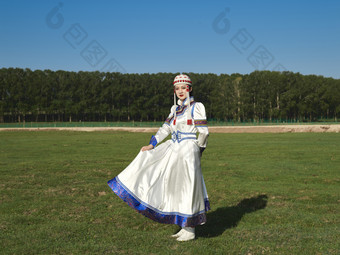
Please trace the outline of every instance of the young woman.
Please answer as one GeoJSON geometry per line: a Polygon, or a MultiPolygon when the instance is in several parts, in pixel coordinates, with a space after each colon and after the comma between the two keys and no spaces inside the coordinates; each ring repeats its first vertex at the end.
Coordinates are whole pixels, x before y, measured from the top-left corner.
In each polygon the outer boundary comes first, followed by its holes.
{"type": "Polygon", "coordinates": [[[178,241],[187,241],[195,238],[195,226],[206,223],[206,213],[210,208],[207,193],[201,169],[201,155],[207,144],[208,132],[205,109],[202,103],[196,102],[190,95],[192,88],[189,76],[181,74],[176,76],[173,83],[174,87],[174,104],[168,117],[155,136],[151,137],[150,144],[141,148],[140,152],[126,169],[108,183],[112,190],[131,207],[135,209],[140,213],[160,223],[177,224],[183,228],[171,237],[176,237],[178,241]],[[170,133],[172,138],[157,146],[160,142],[166,138],[170,133]],[[176,95],[178,99],[178,106],[176,102],[176,95]]]}

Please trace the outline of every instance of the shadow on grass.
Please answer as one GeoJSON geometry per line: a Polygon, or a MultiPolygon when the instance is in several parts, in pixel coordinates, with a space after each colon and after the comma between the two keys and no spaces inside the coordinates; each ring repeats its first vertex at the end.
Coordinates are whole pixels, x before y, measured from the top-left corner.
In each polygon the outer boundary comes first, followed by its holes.
{"type": "Polygon", "coordinates": [[[210,213],[207,213],[207,223],[200,227],[196,228],[196,232],[197,236],[202,237],[215,237],[221,235],[226,229],[233,228],[237,226],[239,222],[246,213],[251,213],[266,207],[268,198],[267,195],[258,195],[260,196],[244,199],[235,206],[218,208],[218,209],[210,213]]]}

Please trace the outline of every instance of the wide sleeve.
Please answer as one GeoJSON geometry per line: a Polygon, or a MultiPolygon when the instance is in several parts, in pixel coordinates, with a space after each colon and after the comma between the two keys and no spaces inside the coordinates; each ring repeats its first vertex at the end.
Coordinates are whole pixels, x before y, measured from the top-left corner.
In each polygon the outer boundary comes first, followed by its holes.
{"type": "Polygon", "coordinates": [[[194,114],[193,114],[195,126],[197,130],[199,133],[197,140],[199,147],[204,148],[207,146],[207,141],[209,134],[207,123],[205,107],[204,106],[202,103],[197,102],[195,105],[194,110],[194,114]]]}
{"type": "Polygon", "coordinates": [[[152,144],[155,148],[156,145],[162,141],[170,134],[171,130],[170,125],[173,120],[174,116],[174,113],[176,109],[176,105],[172,106],[170,113],[168,117],[163,124],[159,129],[155,135],[151,137],[150,143],[148,144],[152,144]]]}

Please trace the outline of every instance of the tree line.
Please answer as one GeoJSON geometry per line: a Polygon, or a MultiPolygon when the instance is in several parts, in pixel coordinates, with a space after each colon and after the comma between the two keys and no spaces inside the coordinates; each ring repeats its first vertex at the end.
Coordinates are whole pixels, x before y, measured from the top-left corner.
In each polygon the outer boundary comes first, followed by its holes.
{"type": "MultiPolygon", "coordinates": [[[[80,72],[23,69],[19,68],[1,68],[0,73],[0,122],[51,121],[161,121],[166,118],[173,103],[173,79],[179,73],[133,74],[95,72],[80,72]]],[[[316,121],[324,119],[331,119],[336,121],[340,114],[340,80],[313,75],[303,75],[299,73],[266,71],[255,71],[249,74],[213,74],[187,73],[193,81],[193,94],[196,101],[204,102],[208,119],[239,122],[250,121],[316,121]]]]}

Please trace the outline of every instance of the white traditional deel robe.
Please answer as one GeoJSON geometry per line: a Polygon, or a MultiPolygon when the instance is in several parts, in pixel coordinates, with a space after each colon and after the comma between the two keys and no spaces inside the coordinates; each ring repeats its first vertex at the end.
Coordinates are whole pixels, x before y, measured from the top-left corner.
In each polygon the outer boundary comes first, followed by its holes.
{"type": "Polygon", "coordinates": [[[182,227],[192,227],[206,223],[206,211],[210,210],[209,201],[201,169],[201,152],[206,147],[207,143],[208,132],[205,109],[203,104],[198,102],[194,102],[191,96],[191,108],[188,107],[187,99],[178,106],[173,106],[169,115],[165,122],[150,142],[155,148],[148,151],[140,152],[132,162],[118,176],[107,182],[112,190],[124,201],[130,206],[142,214],[152,219],[161,223],[176,224],[182,227]],[[193,119],[193,125],[187,125],[187,111],[190,109],[193,119]],[[166,138],[170,133],[172,138],[157,146],[156,145],[166,138]],[[175,113],[176,109],[176,125],[174,125],[175,113]]]}

